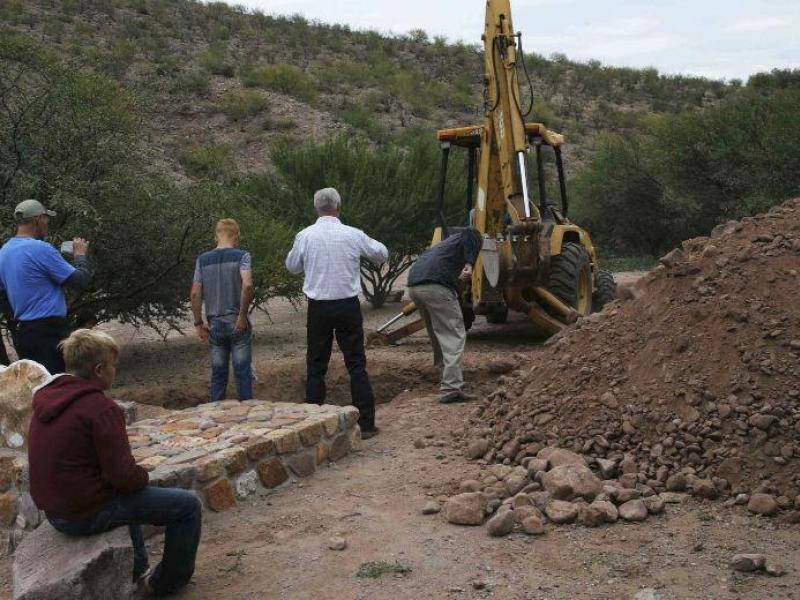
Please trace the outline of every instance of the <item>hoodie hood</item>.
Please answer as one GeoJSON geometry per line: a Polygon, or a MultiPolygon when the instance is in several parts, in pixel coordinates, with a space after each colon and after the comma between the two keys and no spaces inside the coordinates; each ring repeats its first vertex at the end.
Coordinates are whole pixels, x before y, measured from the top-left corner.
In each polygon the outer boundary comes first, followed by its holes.
{"type": "Polygon", "coordinates": [[[71,375],[61,375],[56,377],[36,392],[33,399],[33,412],[36,419],[43,423],[52,422],[76,401],[86,396],[98,393],[103,394],[102,390],[85,380],[71,375]]]}

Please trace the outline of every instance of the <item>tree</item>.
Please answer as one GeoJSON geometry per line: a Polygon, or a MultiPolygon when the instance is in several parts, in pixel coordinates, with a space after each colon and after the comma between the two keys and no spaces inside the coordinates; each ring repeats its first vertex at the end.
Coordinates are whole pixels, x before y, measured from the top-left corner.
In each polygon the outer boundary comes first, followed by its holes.
{"type": "Polygon", "coordinates": [[[209,218],[210,209],[158,174],[146,171],[139,141],[141,120],[136,96],[111,78],[88,71],[76,71],[65,66],[23,38],[11,35],[0,40],[0,230],[7,236],[13,229],[13,207],[24,197],[38,198],[59,213],[51,225],[51,237],[57,241],[80,235],[91,239],[92,285],[86,292],[68,297],[75,324],[88,324],[115,319],[143,325],[171,324],[184,313],[194,251],[199,247],[200,228],[194,225],[209,218]]]}
{"type": "MultiPolygon", "coordinates": [[[[251,195],[256,206],[267,214],[278,215],[297,229],[307,226],[314,218],[312,199],[315,191],[325,187],[336,187],[343,199],[343,220],[349,224],[364,230],[371,236],[386,244],[390,254],[388,262],[380,268],[364,261],[362,268],[365,297],[377,308],[383,305],[401,276],[411,266],[414,256],[427,246],[431,238],[434,220],[434,201],[438,176],[439,159],[435,142],[421,139],[412,140],[407,147],[388,145],[375,149],[358,139],[335,138],[320,144],[280,144],[273,151],[272,157],[277,173],[254,178],[249,184],[260,189],[251,195]]],[[[464,180],[453,177],[448,186],[448,198],[464,198],[464,180]]]]}

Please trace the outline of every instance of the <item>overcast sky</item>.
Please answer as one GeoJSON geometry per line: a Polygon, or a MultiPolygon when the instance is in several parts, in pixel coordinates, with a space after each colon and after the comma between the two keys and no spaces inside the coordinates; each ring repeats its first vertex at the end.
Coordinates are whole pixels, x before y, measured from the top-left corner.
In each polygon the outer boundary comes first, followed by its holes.
{"type": "MultiPolygon", "coordinates": [[[[654,66],[662,72],[696,74],[720,79],[745,78],[750,74],[775,68],[800,68],[800,0],[511,0],[515,29],[523,31],[525,48],[547,56],[558,51],[576,60],[598,59],[607,64],[639,67],[654,66]]],[[[356,28],[401,34],[420,27],[432,35],[444,35],[450,40],[478,43],[483,29],[484,2],[477,0],[232,0],[229,4],[240,4],[272,14],[301,14],[312,20],[346,24],[356,28]]]]}

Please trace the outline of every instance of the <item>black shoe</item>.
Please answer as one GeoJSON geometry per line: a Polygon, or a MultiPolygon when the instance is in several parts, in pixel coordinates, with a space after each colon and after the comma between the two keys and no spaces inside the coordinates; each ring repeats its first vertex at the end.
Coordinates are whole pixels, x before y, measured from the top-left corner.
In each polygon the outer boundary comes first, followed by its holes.
{"type": "Polygon", "coordinates": [[[366,440],[370,439],[374,437],[380,433],[380,429],[375,426],[368,429],[361,429],[361,439],[366,440]]]}

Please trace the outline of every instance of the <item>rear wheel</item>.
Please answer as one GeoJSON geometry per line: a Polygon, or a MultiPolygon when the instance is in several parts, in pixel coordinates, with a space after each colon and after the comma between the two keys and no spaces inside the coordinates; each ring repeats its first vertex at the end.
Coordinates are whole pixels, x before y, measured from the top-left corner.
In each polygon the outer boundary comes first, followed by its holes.
{"type": "Polygon", "coordinates": [[[598,284],[597,289],[593,297],[593,310],[597,312],[601,311],[606,304],[617,298],[617,287],[611,272],[600,270],[598,277],[598,284]]]}
{"type": "Polygon", "coordinates": [[[575,309],[581,317],[592,313],[592,299],[593,281],[591,261],[588,252],[581,244],[573,242],[563,244],[561,254],[552,257],[550,278],[547,288],[567,305],[575,309]]]}

